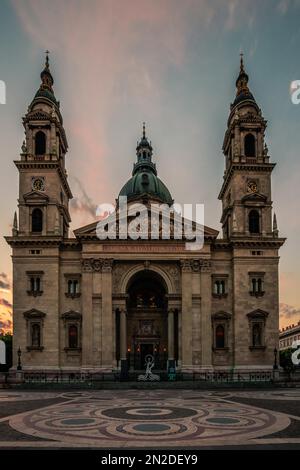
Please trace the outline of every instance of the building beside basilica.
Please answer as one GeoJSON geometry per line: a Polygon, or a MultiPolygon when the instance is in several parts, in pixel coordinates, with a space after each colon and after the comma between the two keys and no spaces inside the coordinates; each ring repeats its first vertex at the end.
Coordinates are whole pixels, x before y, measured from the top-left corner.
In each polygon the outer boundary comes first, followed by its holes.
{"type": "MultiPolygon", "coordinates": [[[[20,158],[14,162],[19,172],[18,218],[15,214],[12,236],[5,238],[12,248],[13,280],[14,369],[17,365],[17,349],[21,348],[23,370],[74,372],[108,372],[120,368],[124,371],[144,369],[146,354],[155,356],[155,369],[164,370],[171,365],[184,372],[223,370],[247,371],[273,368],[274,348],[278,346],[279,317],[278,288],[278,252],[285,240],[279,237],[275,216],[272,212],[271,177],[275,164],[271,162],[265,142],[266,121],[248,86],[248,77],[241,59],[240,73],[236,81],[236,96],[230,109],[224,141],[225,171],[219,195],[222,206],[222,233],[204,226],[204,246],[198,250],[187,250],[185,240],[176,240],[171,229],[171,239],[124,239],[118,235],[115,239],[100,240],[97,235],[97,222],[75,230],[75,237],[70,238],[69,229],[70,220],[69,202],[72,197],[65,168],[68,145],[59,104],[54,95],[53,80],[47,56],[45,67],[41,74],[41,84],[23,119],[26,137],[20,158]]],[[[136,150],[137,158],[131,177],[121,190],[120,195],[127,196],[129,205],[140,201],[149,208],[152,203],[172,205],[173,199],[165,184],[158,178],[151,145],[144,132],[136,150]]]]}

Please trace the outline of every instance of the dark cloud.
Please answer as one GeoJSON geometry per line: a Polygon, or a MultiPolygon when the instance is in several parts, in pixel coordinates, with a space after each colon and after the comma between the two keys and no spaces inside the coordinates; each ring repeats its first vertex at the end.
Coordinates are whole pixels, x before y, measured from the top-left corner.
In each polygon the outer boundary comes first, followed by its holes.
{"type": "Polygon", "coordinates": [[[8,308],[12,308],[12,304],[10,302],[3,298],[0,298],[0,305],[2,305],[8,308]]]}
{"type": "Polygon", "coordinates": [[[96,216],[97,204],[95,204],[93,200],[89,197],[85,190],[84,186],[78,178],[74,177],[74,181],[76,182],[79,189],[80,196],[76,197],[73,198],[70,202],[70,209],[76,212],[85,212],[89,215],[91,215],[95,220],[96,216]]]}
{"type": "Polygon", "coordinates": [[[12,328],[12,321],[10,320],[0,320],[0,329],[7,330],[12,328]]]}
{"type": "Polygon", "coordinates": [[[6,273],[2,272],[1,274],[0,272],[0,289],[10,289],[11,286],[6,273]]]}
{"type": "Polygon", "coordinates": [[[295,323],[300,320],[300,309],[284,303],[280,303],[280,315],[281,319],[291,320],[295,323]]]}

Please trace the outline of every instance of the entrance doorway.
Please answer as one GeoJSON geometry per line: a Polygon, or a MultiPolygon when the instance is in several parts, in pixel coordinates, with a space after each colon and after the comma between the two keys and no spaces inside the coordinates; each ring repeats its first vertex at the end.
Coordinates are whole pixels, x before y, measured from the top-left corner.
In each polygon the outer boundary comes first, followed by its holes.
{"type": "Polygon", "coordinates": [[[166,359],[168,347],[168,332],[167,295],[167,289],[164,280],[156,273],[149,270],[138,273],[132,277],[127,289],[127,347],[129,351],[129,370],[145,370],[145,357],[149,354],[153,356],[155,361],[154,369],[166,369],[166,359]]]}
{"type": "Polygon", "coordinates": [[[141,358],[140,369],[144,369],[146,367],[145,364],[145,360],[146,356],[150,354],[151,355],[153,356],[153,352],[154,352],[153,348],[153,344],[145,343],[141,343],[140,346],[140,356],[141,358]]]}

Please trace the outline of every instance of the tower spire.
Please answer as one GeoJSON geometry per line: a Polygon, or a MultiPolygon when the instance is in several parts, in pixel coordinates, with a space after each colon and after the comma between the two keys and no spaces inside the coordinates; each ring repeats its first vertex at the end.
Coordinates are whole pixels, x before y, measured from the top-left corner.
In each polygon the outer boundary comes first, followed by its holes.
{"type": "Polygon", "coordinates": [[[40,77],[41,77],[42,82],[40,86],[40,90],[47,90],[53,93],[53,84],[54,82],[53,77],[50,71],[49,60],[49,50],[46,50],[45,53],[46,55],[45,60],[45,64],[44,68],[41,73],[40,77]]]}
{"type": "Polygon", "coordinates": [[[155,165],[152,161],[152,157],[153,151],[151,143],[146,136],[146,127],[145,122],[143,122],[142,131],[142,136],[140,140],[137,144],[136,151],[137,157],[137,161],[134,165],[133,173],[135,173],[138,169],[146,167],[150,167],[152,171],[156,174],[156,170],[155,165]]]}
{"type": "Polygon", "coordinates": [[[45,52],[46,56],[45,63],[45,68],[48,69],[49,69],[49,50],[46,50],[45,52]]]}
{"type": "Polygon", "coordinates": [[[244,64],[243,59],[244,54],[241,50],[240,55],[240,73],[244,73],[245,72],[244,68],[244,64]]]}
{"type": "Polygon", "coordinates": [[[241,94],[249,95],[250,93],[248,86],[248,82],[249,78],[246,72],[245,73],[244,61],[243,57],[244,55],[242,51],[240,54],[240,70],[236,83],[237,90],[236,95],[238,96],[241,94]]]}

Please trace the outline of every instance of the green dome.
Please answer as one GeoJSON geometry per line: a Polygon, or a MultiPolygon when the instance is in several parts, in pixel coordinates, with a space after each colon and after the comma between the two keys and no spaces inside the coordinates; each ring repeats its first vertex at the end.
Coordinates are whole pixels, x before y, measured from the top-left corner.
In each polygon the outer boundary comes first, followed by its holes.
{"type": "Polygon", "coordinates": [[[128,199],[132,199],[142,195],[146,194],[153,197],[158,199],[162,202],[171,205],[173,201],[172,197],[168,189],[162,181],[152,172],[147,169],[142,170],[134,174],[131,179],[127,181],[127,182],[120,191],[119,196],[127,196],[128,199]]]}
{"type": "Polygon", "coordinates": [[[43,97],[48,99],[56,105],[58,105],[57,101],[53,93],[50,91],[46,89],[39,89],[35,95],[34,99],[35,99],[39,97],[43,97]]]}
{"type": "Polygon", "coordinates": [[[136,148],[137,156],[137,160],[133,167],[132,177],[127,182],[120,191],[119,196],[126,196],[130,200],[138,198],[145,195],[157,199],[161,202],[169,205],[173,205],[173,199],[168,189],[162,181],[157,177],[157,173],[155,163],[152,162],[152,153],[153,151],[151,143],[147,140],[145,129],[145,123],[143,123],[143,132],[142,137],[136,148]]]}

